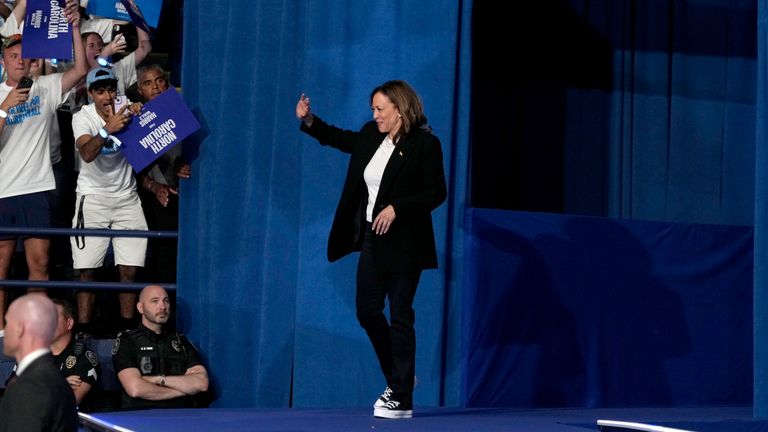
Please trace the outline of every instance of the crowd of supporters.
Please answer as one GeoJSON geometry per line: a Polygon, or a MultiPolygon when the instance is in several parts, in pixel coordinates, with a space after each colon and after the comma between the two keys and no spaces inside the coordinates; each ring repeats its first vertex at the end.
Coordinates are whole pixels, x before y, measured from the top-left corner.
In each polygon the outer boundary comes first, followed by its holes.
{"type": "MultiPolygon", "coordinates": [[[[65,14],[72,28],[73,60],[24,58],[22,50],[26,43],[23,32],[27,0],[0,1],[2,72],[0,87],[0,228],[18,228],[31,231],[24,234],[0,234],[0,342],[4,342],[6,358],[25,357],[9,343],[13,340],[11,324],[23,326],[30,316],[5,317],[6,312],[15,300],[30,307],[39,303],[28,295],[50,298],[55,303],[59,320],[49,349],[82,409],[114,409],[120,407],[197,406],[208,387],[207,374],[193,345],[174,330],[172,315],[173,293],[150,283],[174,283],[176,275],[176,241],[171,239],[83,236],[52,236],[33,232],[40,228],[69,228],[176,231],[178,224],[178,183],[191,175],[191,168],[181,155],[181,146],[173,147],[146,168],[137,173],[123,156],[120,141],[113,135],[123,129],[144,104],[171,88],[168,73],[151,58],[152,40],[148,33],[127,23],[87,14],[77,0],[66,0],[65,14]],[[136,290],[46,289],[33,282],[47,280],[123,282],[142,282],[146,286],[139,296],[136,290]],[[119,382],[118,389],[106,389],[100,380],[104,378],[95,347],[98,339],[115,339],[113,373],[119,382]],[[2,280],[29,279],[28,288],[3,288],[2,280]]],[[[11,373],[7,381],[8,388],[24,378],[11,373]]]]}
{"type": "MultiPolygon", "coordinates": [[[[21,57],[26,0],[17,0],[6,16],[1,30],[3,55],[18,56],[4,61],[0,109],[8,114],[0,122],[0,203],[0,227],[35,228],[98,228],[175,231],[178,227],[178,180],[191,176],[190,166],[182,159],[180,146],[174,147],[147,168],[136,174],[117,148],[110,154],[111,135],[103,142],[98,141],[102,121],[108,130],[120,119],[127,123],[131,112],[112,112],[113,122],[106,122],[103,112],[97,114],[92,92],[98,92],[109,99],[147,102],[169,88],[169,78],[163,68],[151,60],[152,44],[150,35],[137,26],[89,15],[75,2],[68,2],[76,10],[77,20],[73,19],[73,61],[57,61],[53,59],[25,59],[21,57]],[[90,90],[86,73],[101,68],[113,75],[107,79],[97,79],[90,90]],[[17,88],[22,77],[32,78],[34,84],[28,89],[17,88]],[[78,139],[95,138],[90,146],[77,144],[78,139]],[[103,69],[97,61],[100,57],[108,66],[103,69]]],[[[146,239],[47,236],[31,234],[17,236],[0,234],[0,279],[59,280],[174,283],[176,270],[176,242],[172,239],[152,239],[147,248],[146,239]]],[[[136,291],[55,290],[50,296],[62,297],[75,305],[75,333],[100,337],[114,337],[119,331],[135,327],[138,321],[135,311],[136,291]]],[[[0,283],[0,332],[3,328],[3,315],[9,301],[27,289],[5,289],[0,283]]]]}

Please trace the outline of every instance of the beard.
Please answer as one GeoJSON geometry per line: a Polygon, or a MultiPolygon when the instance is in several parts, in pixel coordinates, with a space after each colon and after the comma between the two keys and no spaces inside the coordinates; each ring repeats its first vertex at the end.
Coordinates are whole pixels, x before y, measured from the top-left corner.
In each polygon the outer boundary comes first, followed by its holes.
{"type": "Polygon", "coordinates": [[[160,313],[154,314],[147,316],[147,320],[155,324],[162,325],[166,323],[167,323],[170,314],[167,312],[163,312],[165,313],[160,313]]]}

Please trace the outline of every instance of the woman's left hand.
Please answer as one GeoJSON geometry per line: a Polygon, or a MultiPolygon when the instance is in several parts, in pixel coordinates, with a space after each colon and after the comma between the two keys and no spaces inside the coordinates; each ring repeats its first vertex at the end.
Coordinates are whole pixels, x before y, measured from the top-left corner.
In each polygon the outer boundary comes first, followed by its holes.
{"type": "Polygon", "coordinates": [[[394,221],[396,217],[395,211],[392,205],[389,205],[378,214],[373,222],[372,228],[374,232],[379,235],[385,234],[389,229],[391,225],[394,221]]]}

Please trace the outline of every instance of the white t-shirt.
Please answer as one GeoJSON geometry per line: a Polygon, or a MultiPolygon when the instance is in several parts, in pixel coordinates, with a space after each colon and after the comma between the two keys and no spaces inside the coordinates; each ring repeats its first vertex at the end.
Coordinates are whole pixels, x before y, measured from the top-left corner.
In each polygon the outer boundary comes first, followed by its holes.
{"type": "MultiPolygon", "coordinates": [[[[92,194],[111,197],[120,197],[131,193],[136,190],[136,183],[132,168],[121,152],[107,154],[100,153],[90,164],[81,160],[80,173],[77,180],[77,192],[84,195],[92,194]]],[[[91,103],[85,106],[73,116],[72,125],[75,140],[84,135],[97,136],[98,132],[106,123],[96,111],[95,104],[91,103]]]]}
{"type": "Polygon", "coordinates": [[[117,93],[120,95],[125,95],[125,89],[129,87],[137,81],[137,77],[135,61],[135,52],[132,52],[116,63],[114,63],[112,69],[118,81],[117,86],[117,93]]]}
{"type": "Polygon", "coordinates": [[[21,34],[23,31],[23,27],[24,23],[18,23],[13,13],[11,13],[7,19],[3,23],[2,27],[0,27],[0,34],[4,37],[8,37],[14,34],[21,34]]]}
{"type": "MultiPolygon", "coordinates": [[[[62,74],[53,74],[39,77],[33,84],[26,102],[9,110],[5,125],[0,136],[0,198],[9,197],[55,189],[55,181],[52,170],[49,143],[51,127],[56,118],[55,109],[62,102],[61,85],[62,74]]],[[[5,99],[12,89],[4,81],[0,86],[0,101],[5,99]]]]}

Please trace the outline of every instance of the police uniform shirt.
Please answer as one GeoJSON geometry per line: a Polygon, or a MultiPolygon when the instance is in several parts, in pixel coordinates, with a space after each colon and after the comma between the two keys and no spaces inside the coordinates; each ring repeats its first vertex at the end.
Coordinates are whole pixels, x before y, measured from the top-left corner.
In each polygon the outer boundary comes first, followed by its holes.
{"type": "MultiPolygon", "coordinates": [[[[138,329],[124,332],[116,338],[112,353],[116,373],[128,368],[137,368],[142,376],[153,376],[160,375],[173,376],[184,375],[189,368],[202,364],[197,350],[184,336],[178,333],[164,333],[158,334],[140,324],[138,329]]],[[[124,390],[122,393],[123,409],[195,407],[195,397],[188,396],[162,401],[151,401],[130,397],[124,390]]]]}
{"type": "Polygon", "coordinates": [[[54,356],[54,360],[59,369],[64,377],[75,375],[85,382],[95,387],[101,371],[96,354],[92,351],[86,348],[84,341],[80,340],[72,339],[66,348],[59,354],[54,356]]]}
{"type": "MultiPolygon", "coordinates": [[[[72,339],[66,348],[59,354],[53,356],[55,364],[61,372],[62,376],[66,377],[74,375],[79,377],[82,381],[95,387],[101,371],[96,354],[85,346],[84,341],[80,340],[72,339]]],[[[9,384],[15,377],[16,366],[14,366],[14,372],[8,380],[9,384]]]]}

